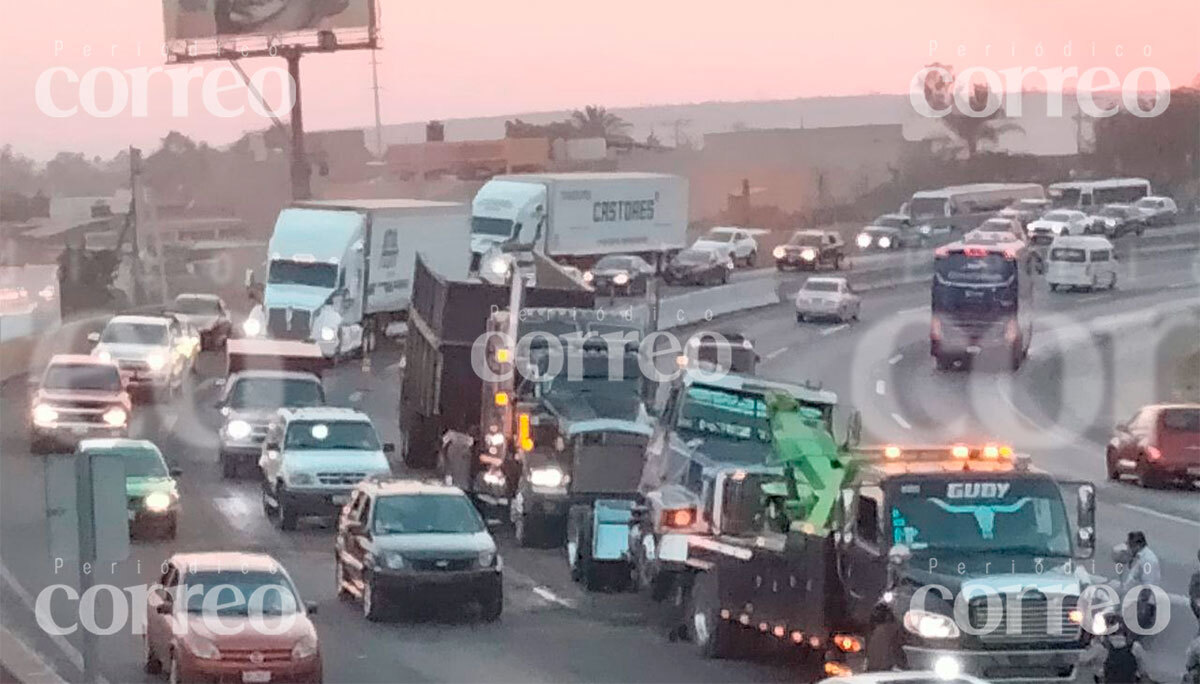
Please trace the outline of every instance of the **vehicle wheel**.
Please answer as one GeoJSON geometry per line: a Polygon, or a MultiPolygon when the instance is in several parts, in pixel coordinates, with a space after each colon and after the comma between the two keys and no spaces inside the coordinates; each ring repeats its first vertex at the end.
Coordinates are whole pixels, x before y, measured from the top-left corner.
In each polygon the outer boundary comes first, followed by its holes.
{"type": "Polygon", "coordinates": [[[486,622],[495,622],[500,619],[503,608],[503,592],[502,587],[498,586],[495,591],[488,595],[481,603],[481,617],[486,622]]]}
{"type": "Polygon", "coordinates": [[[778,271],[782,272],[786,269],[785,268],[784,264],[780,263],[776,263],[776,267],[778,271]]]}
{"type": "Polygon", "coordinates": [[[745,264],[748,268],[752,268],[756,264],[757,258],[757,250],[752,250],[747,257],[745,264]]]}
{"type": "Polygon", "coordinates": [[[728,284],[729,280],[729,273],[728,269],[723,269],[720,278],[720,284],[728,284]]]}
{"type": "Polygon", "coordinates": [[[532,515],[521,513],[515,513],[513,517],[514,529],[514,535],[519,545],[524,548],[538,547],[542,545],[547,535],[545,531],[546,521],[542,518],[536,518],[532,515]]]}
{"type": "Polygon", "coordinates": [[[51,452],[50,444],[47,440],[40,438],[33,437],[30,441],[30,452],[33,454],[47,454],[51,452]]]}
{"type": "Polygon", "coordinates": [[[1023,346],[1019,340],[1010,351],[1009,367],[1010,371],[1014,372],[1018,371],[1024,359],[1023,346]]]}
{"type": "Polygon", "coordinates": [[[1114,272],[1110,275],[1110,279],[1107,288],[1109,290],[1115,290],[1117,282],[1117,274],[1114,272]]]}
{"type": "Polygon", "coordinates": [[[843,258],[842,254],[837,254],[834,259],[834,269],[839,271],[842,270],[843,258]]]}
{"type": "Polygon", "coordinates": [[[690,596],[689,606],[686,612],[687,628],[691,640],[703,657],[716,659],[733,657],[735,653],[736,628],[731,621],[721,618],[716,576],[706,572],[700,572],[696,577],[690,596]]]}
{"type": "Polygon", "coordinates": [[[885,671],[898,668],[905,669],[905,657],[900,643],[898,627],[892,622],[876,624],[872,629],[866,645],[867,671],[885,671]]]}
{"type": "Polygon", "coordinates": [[[144,661],[143,668],[146,673],[153,675],[157,675],[161,673],[163,669],[163,663],[155,656],[151,647],[148,635],[143,634],[144,661]]]}
{"type": "Polygon", "coordinates": [[[177,533],[177,526],[178,522],[176,514],[172,514],[169,519],[160,536],[161,539],[171,541],[175,540],[177,533]]]}
{"type": "Polygon", "coordinates": [[[859,318],[861,309],[861,305],[855,306],[854,312],[852,317],[855,322],[859,321],[859,318]]]}
{"type": "Polygon", "coordinates": [[[1049,283],[1049,288],[1051,292],[1056,292],[1058,289],[1058,284],[1056,283],[1049,283]]]}
{"type": "Polygon", "coordinates": [[[1115,455],[1111,449],[1106,451],[1106,469],[1108,479],[1112,481],[1119,481],[1120,477],[1120,473],[1117,467],[1115,455]]]}
{"type": "Polygon", "coordinates": [[[801,313],[797,313],[796,315],[796,319],[798,323],[803,323],[805,320],[805,315],[801,313]]]}
{"type": "Polygon", "coordinates": [[[335,552],[335,594],[339,601],[348,601],[353,597],[344,585],[345,579],[344,567],[340,558],[335,552]]]}
{"type": "Polygon", "coordinates": [[[276,503],[275,510],[278,520],[279,528],[284,531],[292,531],[296,529],[298,517],[296,511],[286,502],[286,489],[280,482],[276,487],[276,503]]]}
{"type": "Polygon", "coordinates": [[[382,597],[378,595],[375,586],[375,581],[372,575],[369,574],[364,578],[362,596],[362,611],[364,616],[368,621],[377,622],[382,620],[384,616],[385,608],[383,604],[382,597]]]}
{"type": "Polygon", "coordinates": [[[939,356],[935,356],[935,361],[936,369],[940,371],[948,371],[953,369],[953,361],[947,357],[939,356]]]}
{"type": "Polygon", "coordinates": [[[847,323],[850,318],[849,312],[848,308],[844,307],[839,310],[839,314],[838,316],[839,322],[843,324],[847,323]]]}
{"type": "Polygon", "coordinates": [[[274,508],[268,498],[269,491],[267,482],[264,480],[261,485],[261,503],[264,514],[269,518],[274,515],[274,508]]]}
{"type": "Polygon", "coordinates": [[[1144,227],[1140,226],[1135,230],[1136,236],[1140,237],[1143,236],[1144,232],[1144,227]]]}

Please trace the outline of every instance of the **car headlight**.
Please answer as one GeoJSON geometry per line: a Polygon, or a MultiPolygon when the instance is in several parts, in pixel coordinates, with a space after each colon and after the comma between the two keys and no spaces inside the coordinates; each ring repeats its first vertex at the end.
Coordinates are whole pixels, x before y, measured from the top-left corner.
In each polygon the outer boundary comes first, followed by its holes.
{"type": "Polygon", "coordinates": [[[316,484],[316,477],[310,473],[300,472],[287,474],[287,482],[291,485],[298,485],[302,486],[316,484]]]}
{"type": "Polygon", "coordinates": [[[801,251],[800,255],[802,259],[808,261],[812,261],[816,258],[817,254],[815,250],[811,248],[806,248],[801,251]]]}
{"type": "Polygon", "coordinates": [[[582,277],[584,281],[589,283],[594,280],[594,275],[591,271],[587,271],[583,273],[582,277]]]}
{"type": "Polygon", "coordinates": [[[531,469],[529,478],[532,485],[539,487],[555,488],[562,485],[565,477],[561,469],[554,467],[544,467],[531,469]]]}
{"type": "Polygon", "coordinates": [[[746,350],[753,350],[753,343],[749,340],[743,340],[741,347],[746,350]]]}
{"type": "Polygon", "coordinates": [[[292,660],[300,660],[312,657],[318,654],[318,641],[315,633],[309,633],[302,637],[293,647],[291,654],[292,660]]]}
{"type": "Polygon", "coordinates": [[[940,679],[947,680],[957,679],[962,674],[962,666],[960,661],[956,658],[952,656],[941,656],[934,662],[934,672],[940,679]]]}
{"type": "Polygon", "coordinates": [[[615,275],[613,279],[614,284],[619,285],[624,285],[628,283],[630,279],[628,274],[623,272],[615,275]]]}
{"type": "Polygon", "coordinates": [[[496,562],[497,554],[495,550],[490,550],[479,553],[478,562],[480,567],[491,567],[496,562]]]}
{"type": "Polygon", "coordinates": [[[213,641],[193,633],[186,641],[187,646],[191,653],[198,658],[210,660],[221,659],[221,653],[213,641]]]}
{"type": "Polygon", "coordinates": [[[320,336],[322,340],[327,342],[335,340],[337,336],[337,333],[336,329],[330,326],[323,326],[320,331],[320,336]]]}
{"type": "Polygon", "coordinates": [[[119,427],[125,425],[128,417],[127,413],[122,407],[113,407],[104,413],[102,417],[103,421],[110,426],[115,427],[119,427]]]}
{"type": "Polygon", "coordinates": [[[405,561],[403,557],[400,553],[391,551],[381,553],[380,560],[384,568],[395,570],[405,568],[405,561]]]}
{"type": "Polygon", "coordinates": [[[1052,232],[1056,234],[1061,234],[1064,228],[1064,225],[1052,225],[1051,228],[1052,232]]]}
{"type": "Polygon", "coordinates": [[[772,253],[774,258],[779,259],[783,259],[786,255],[786,250],[782,246],[778,246],[774,248],[772,253]]]}
{"type": "Polygon", "coordinates": [[[106,350],[102,350],[96,353],[97,358],[103,362],[107,363],[112,362],[113,359],[111,353],[106,350]]]}
{"type": "Polygon", "coordinates": [[[929,235],[932,231],[932,227],[928,225],[921,225],[918,230],[922,235],[929,235]]]}
{"type": "Polygon", "coordinates": [[[36,425],[49,425],[54,423],[58,418],[58,412],[48,405],[42,404],[36,404],[33,410],[33,420],[36,425]]]}
{"type": "Polygon", "coordinates": [[[239,440],[244,439],[250,435],[252,431],[250,424],[243,420],[232,420],[226,426],[226,435],[232,439],[239,440]]]}
{"type": "Polygon", "coordinates": [[[861,248],[866,248],[870,246],[872,240],[870,235],[866,233],[862,233],[857,236],[856,241],[857,245],[861,248]]]}
{"type": "Polygon", "coordinates": [[[906,612],[903,619],[903,624],[908,631],[926,639],[952,639],[960,636],[960,629],[951,617],[918,609],[913,609],[906,612]]]}
{"type": "Polygon", "coordinates": [[[163,512],[169,509],[172,501],[171,497],[167,492],[153,492],[144,497],[143,504],[146,510],[157,513],[163,512]]]}
{"type": "Polygon", "coordinates": [[[242,327],[243,333],[248,337],[257,337],[262,331],[262,324],[255,318],[248,318],[243,322],[242,327]]]}
{"type": "Polygon", "coordinates": [[[154,353],[147,356],[145,360],[150,369],[156,371],[160,370],[164,368],[167,360],[165,355],[161,353],[154,353]]]}
{"type": "Polygon", "coordinates": [[[890,247],[892,242],[890,237],[884,236],[879,238],[878,243],[880,247],[886,249],[890,247]]]}

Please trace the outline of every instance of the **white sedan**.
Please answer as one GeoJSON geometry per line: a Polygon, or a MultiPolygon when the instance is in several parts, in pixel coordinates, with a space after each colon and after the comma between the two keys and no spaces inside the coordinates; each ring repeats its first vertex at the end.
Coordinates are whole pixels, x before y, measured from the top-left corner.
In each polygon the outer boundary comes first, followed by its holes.
{"type": "Polygon", "coordinates": [[[1080,211],[1061,209],[1048,212],[1040,218],[1028,224],[1027,229],[1030,238],[1052,238],[1061,235],[1084,235],[1090,223],[1087,215],[1080,211]]]}
{"type": "Polygon", "coordinates": [[[861,307],[861,299],[843,277],[813,277],[808,279],[797,293],[795,300],[795,305],[797,322],[803,322],[807,319],[826,318],[845,322],[852,319],[857,321],[861,307]]]}

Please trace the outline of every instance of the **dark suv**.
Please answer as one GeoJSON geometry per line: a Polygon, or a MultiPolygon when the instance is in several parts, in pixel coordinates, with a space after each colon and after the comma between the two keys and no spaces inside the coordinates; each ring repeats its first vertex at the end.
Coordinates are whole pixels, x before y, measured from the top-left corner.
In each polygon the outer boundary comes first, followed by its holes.
{"type": "Polygon", "coordinates": [[[498,620],[503,606],[502,563],[494,541],[478,511],[463,491],[455,487],[409,480],[368,480],[357,485],[339,516],[335,544],[335,570],[338,598],[360,600],[365,618],[376,621],[398,608],[419,604],[437,606],[450,603],[478,603],[484,621],[498,620]]]}

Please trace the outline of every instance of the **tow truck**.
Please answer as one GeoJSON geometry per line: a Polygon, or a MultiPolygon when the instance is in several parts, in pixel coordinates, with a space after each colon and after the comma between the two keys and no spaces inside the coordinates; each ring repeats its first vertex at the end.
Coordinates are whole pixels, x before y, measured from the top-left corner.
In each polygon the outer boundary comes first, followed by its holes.
{"type": "Polygon", "coordinates": [[[958,444],[923,447],[837,445],[818,416],[791,397],[775,393],[768,402],[772,455],[763,468],[732,469],[697,514],[710,525],[711,535],[689,538],[687,563],[694,569],[684,592],[683,627],[703,656],[724,657],[757,653],[768,644],[795,646],[822,660],[825,675],[842,675],[861,670],[916,669],[977,676],[989,681],[1072,681],[1087,638],[1081,592],[1091,577],[1073,562],[1093,557],[1095,541],[1095,489],[1091,483],[1059,481],[1031,466],[1028,458],[1001,444],[958,444]],[[1067,494],[1077,502],[1073,521],[1066,504],[1067,494]]]}

